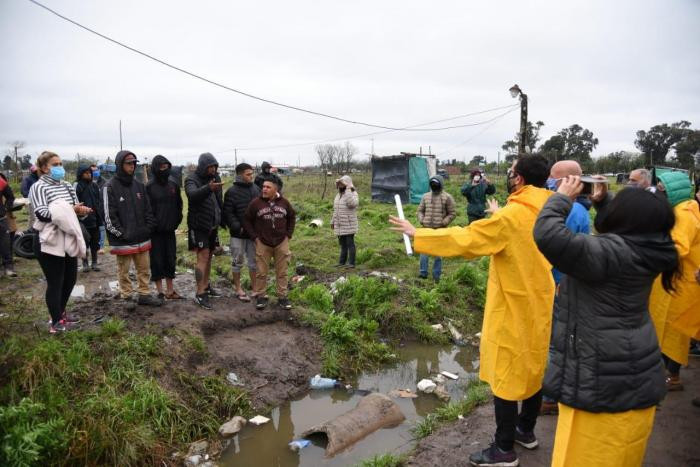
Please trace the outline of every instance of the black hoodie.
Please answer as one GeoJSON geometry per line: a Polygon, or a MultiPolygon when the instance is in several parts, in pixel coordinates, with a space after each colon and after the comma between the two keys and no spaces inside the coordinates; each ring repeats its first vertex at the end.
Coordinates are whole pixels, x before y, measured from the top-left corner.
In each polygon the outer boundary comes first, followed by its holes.
{"type": "Polygon", "coordinates": [[[187,177],[185,181],[185,191],[189,201],[187,222],[189,230],[198,230],[208,232],[218,227],[222,222],[222,211],[223,203],[222,190],[212,191],[209,187],[209,182],[213,180],[217,182],[222,181],[217,174],[212,177],[207,174],[207,168],[211,166],[218,166],[218,162],[212,154],[208,153],[204,153],[199,156],[198,165],[196,171],[187,177]]]}
{"type": "Polygon", "coordinates": [[[158,168],[164,163],[172,165],[168,159],[161,155],[156,155],[151,162],[151,179],[148,183],[146,188],[151,206],[156,222],[155,232],[172,232],[178,227],[182,220],[183,204],[180,191],[180,187],[173,181],[169,179],[169,169],[165,174],[158,168]]]}
{"type": "Polygon", "coordinates": [[[243,181],[237,176],[236,180],[233,185],[226,191],[224,199],[223,215],[225,224],[228,226],[231,237],[242,238],[250,238],[247,232],[244,228],[244,218],[246,210],[251,201],[261,195],[260,189],[253,183],[247,183],[243,181]]]}
{"type": "Polygon", "coordinates": [[[157,226],[151,210],[150,202],[143,184],[124,172],[123,163],[126,156],[133,153],[129,151],[120,151],[115,158],[116,170],[116,175],[106,183],[102,193],[106,230],[112,254],[131,254],[150,250],[150,234],[157,226]]]}
{"type": "Polygon", "coordinates": [[[82,164],[78,168],[76,174],[77,181],[75,190],[78,200],[86,206],[91,208],[94,211],[80,220],[86,228],[94,228],[98,227],[102,224],[100,212],[101,212],[99,187],[93,182],[92,178],[89,180],[84,180],[82,177],[83,172],[90,171],[90,166],[82,164]]]}
{"type": "Polygon", "coordinates": [[[270,172],[271,167],[272,167],[270,163],[264,161],[261,166],[261,173],[257,175],[254,182],[255,186],[256,184],[261,191],[264,181],[271,181],[276,182],[278,188],[277,190],[281,195],[283,184],[282,179],[275,173],[270,172]]]}

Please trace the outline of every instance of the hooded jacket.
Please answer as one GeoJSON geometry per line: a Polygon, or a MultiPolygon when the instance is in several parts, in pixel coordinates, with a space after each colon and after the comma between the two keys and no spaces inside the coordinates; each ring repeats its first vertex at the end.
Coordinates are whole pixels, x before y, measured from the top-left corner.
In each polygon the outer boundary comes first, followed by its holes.
{"type": "Polygon", "coordinates": [[[452,196],[443,190],[443,179],[439,176],[435,176],[430,178],[429,182],[436,182],[440,188],[439,192],[432,191],[425,193],[421,199],[417,212],[418,221],[423,226],[429,228],[439,228],[446,227],[453,221],[456,216],[455,202],[452,196]]]}
{"type": "Polygon", "coordinates": [[[75,189],[78,200],[86,206],[91,208],[94,211],[81,219],[81,223],[87,228],[95,228],[102,225],[101,214],[102,209],[100,205],[101,201],[98,185],[91,180],[87,181],[81,178],[83,173],[90,170],[90,165],[81,164],[76,171],[76,177],[77,181],[75,189]]]}
{"type": "Polygon", "coordinates": [[[488,183],[482,178],[477,185],[472,185],[471,179],[465,182],[461,188],[462,195],[466,197],[468,202],[467,211],[468,216],[483,218],[485,215],[486,195],[494,195],[496,190],[494,185],[488,183]]]}
{"type": "Polygon", "coordinates": [[[28,198],[29,196],[29,191],[32,185],[39,179],[39,174],[38,176],[36,169],[29,174],[23,178],[20,187],[20,191],[23,197],[28,198]]]}
{"type": "Polygon", "coordinates": [[[0,202],[0,219],[6,217],[12,210],[15,198],[13,191],[10,185],[4,177],[5,176],[0,176],[0,197],[2,202],[0,202]]]}
{"type": "Polygon", "coordinates": [[[135,156],[132,152],[124,150],[119,152],[115,158],[116,170],[116,175],[107,182],[102,192],[106,230],[112,254],[123,255],[139,253],[150,250],[151,246],[150,241],[151,232],[155,229],[156,225],[146,191],[145,186],[131,175],[126,174],[123,169],[123,163],[126,156],[130,154],[135,156]]]}
{"type": "Polygon", "coordinates": [[[170,170],[163,174],[158,168],[165,163],[172,165],[168,159],[161,155],[156,155],[151,162],[151,176],[146,189],[153,214],[156,223],[155,232],[172,232],[177,229],[181,222],[183,217],[183,205],[180,188],[174,181],[169,178],[170,170]]]}
{"type": "Polygon", "coordinates": [[[256,176],[254,183],[261,191],[262,189],[263,182],[268,180],[276,182],[277,186],[277,190],[281,195],[282,191],[283,184],[282,180],[277,174],[270,172],[272,165],[265,161],[261,165],[261,173],[256,176]]]}
{"type": "Polygon", "coordinates": [[[549,261],[564,274],[555,304],[557,317],[552,334],[552,351],[544,382],[544,393],[570,407],[596,413],[613,413],[655,406],[665,395],[665,372],[655,331],[648,311],[649,295],[655,278],[661,271],[673,266],[678,260],[671,238],[661,233],[633,235],[602,234],[593,236],[573,233],[564,224],[573,204],[568,197],[556,193],[544,206],[535,226],[534,236],[539,248],[549,261]]]}
{"type": "Polygon", "coordinates": [[[261,196],[253,200],[249,205],[246,211],[244,219],[244,227],[252,240],[258,239],[267,246],[274,247],[280,244],[287,238],[291,240],[294,231],[296,219],[295,211],[289,202],[279,194],[274,200],[269,200],[261,196]]]}
{"type": "Polygon", "coordinates": [[[222,215],[221,215],[223,204],[222,191],[212,191],[209,187],[209,182],[213,180],[217,182],[221,181],[218,174],[213,177],[207,176],[207,168],[211,166],[218,166],[218,162],[212,154],[208,153],[204,153],[199,156],[198,165],[196,171],[185,179],[185,191],[189,201],[187,222],[189,230],[197,230],[209,232],[217,228],[222,224],[222,215]]]}
{"type": "Polygon", "coordinates": [[[248,239],[250,237],[244,227],[244,220],[246,209],[252,200],[260,196],[261,192],[257,185],[245,182],[237,177],[233,185],[226,192],[224,198],[223,216],[225,224],[228,226],[231,237],[248,239]]]}
{"type": "Polygon", "coordinates": [[[347,188],[342,192],[338,192],[335,196],[331,221],[336,236],[356,234],[358,230],[357,208],[359,204],[359,195],[355,189],[350,176],[344,175],[336,181],[341,183],[347,188]]]}
{"type": "Polygon", "coordinates": [[[551,326],[554,285],[550,264],[540,252],[534,242],[532,231],[538,212],[553,192],[527,184],[509,196],[507,204],[490,217],[463,227],[436,229],[423,228],[416,231],[414,245],[416,252],[433,256],[474,258],[481,256],[491,256],[488,279],[481,341],[479,377],[490,385],[493,393],[500,398],[512,401],[527,399],[540,390],[547,360],[551,326]]]}

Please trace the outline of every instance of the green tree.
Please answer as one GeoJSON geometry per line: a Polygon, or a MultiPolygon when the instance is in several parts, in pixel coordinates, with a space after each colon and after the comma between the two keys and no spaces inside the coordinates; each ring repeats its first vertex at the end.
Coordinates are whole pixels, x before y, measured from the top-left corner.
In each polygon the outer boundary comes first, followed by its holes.
{"type": "Polygon", "coordinates": [[[11,170],[12,168],[13,163],[13,159],[9,154],[5,156],[3,160],[3,169],[7,171],[11,170]]]}
{"type": "Polygon", "coordinates": [[[471,160],[469,164],[471,166],[479,166],[485,164],[486,160],[484,156],[479,155],[475,155],[471,160]]]}
{"type": "Polygon", "coordinates": [[[676,160],[682,168],[691,169],[694,167],[696,158],[700,156],[700,130],[689,130],[684,138],[675,144],[676,160]]]}
{"type": "Polygon", "coordinates": [[[665,163],[667,155],[672,146],[685,138],[689,132],[690,122],[683,120],[669,125],[665,123],[653,126],[647,131],[641,130],[636,133],[635,145],[645,156],[650,165],[661,163],[665,163]]]}
{"type": "Polygon", "coordinates": [[[543,143],[540,149],[541,154],[551,161],[566,160],[574,160],[584,164],[588,164],[592,162],[591,153],[598,144],[598,140],[590,130],[584,128],[577,124],[574,124],[569,127],[563,129],[543,143]]]}
{"type": "MultiPolygon", "coordinates": [[[[528,145],[533,151],[540,139],[539,133],[541,128],[545,125],[541,120],[534,123],[527,121],[528,145]]],[[[501,147],[506,153],[505,161],[511,162],[517,155],[520,138],[520,133],[518,132],[513,140],[506,141],[501,147]]]]}

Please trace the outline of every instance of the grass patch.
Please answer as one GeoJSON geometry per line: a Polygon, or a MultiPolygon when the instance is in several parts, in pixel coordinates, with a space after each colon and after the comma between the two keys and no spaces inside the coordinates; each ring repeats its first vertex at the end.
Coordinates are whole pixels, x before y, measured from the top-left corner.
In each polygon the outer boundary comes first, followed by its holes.
{"type": "Polygon", "coordinates": [[[491,395],[489,387],[486,383],[478,381],[471,381],[466,392],[462,400],[450,403],[444,406],[439,408],[434,412],[428,415],[418,422],[412,430],[413,435],[418,439],[423,438],[433,433],[436,429],[445,424],[457,420],[459,415],[466,416],[474,410],[474,408],[488,401],[491,395]]]}
{"type": "Polygon", "coordinates": [[[404,461],[403,457],[398,456],[391,454],[384,454],[382,455],[378,455],[363,461],[357,466],[362,467],[399,467],[403,465],[404,461]]]}

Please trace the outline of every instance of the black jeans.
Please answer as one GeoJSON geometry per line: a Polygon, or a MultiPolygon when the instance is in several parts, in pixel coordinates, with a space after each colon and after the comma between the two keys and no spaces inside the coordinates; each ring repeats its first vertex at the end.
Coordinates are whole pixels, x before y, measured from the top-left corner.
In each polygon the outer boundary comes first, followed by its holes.
{"type": "Polygon", "coordinates": [[[62,316],[71,293],[76,281],[77,273],[77,258],[73,257],[62,257],[39,252],[38,256],[38,260],[46,279],[47,285],[45,297],[47,306],[54,326],[60,320],[62,316]]]}
{"type": "Polygon", "coordinates": [[[10,233],[8,221],[7,217],[3,217],[5,218],[0,219],[0,258],[2,261],[2,265],[7,268],[12,268],[12,246],[10,233]]]}
{"type": "Polygon", "coordinates": [[[497,428],[495,438],[498,447],[503,450],[508,451],[513,450],[516,426],[523,432],[528,432],[533,431],[540,408],[542,400],[542,393],[541,390],[529,398],[522,401],[522,408],[520,414],[518,414],[518,402],[505,400],[494,395],[494,402],[497,428]]]}
{"type": "Polygon", "coordinates": [[[673,360],[664,354],[662,354],[666,369],[670,375],[675,377],[679,376],[680,368],[681,368],[681,364],[673,360]]]}
{"type": "Polygon", "coordinates": [[[339,264],[343,264],[347,263],[354,266],[355,265],[356,249],[354,241],[354,234],[347,235],[342,235],[338,236],[339,243],[341,248],[339,260],[339,264]]]}
{"type": "MultiPolygon", "coordinates": [[[[90,237],[89,241],[86,241],[86,246],[89,251],[91,255],[92,265],[96,265],[98,256],[99,244],[99,240],[100,234],[98,226],[91,228],[85,228],[90,237]]],[[[87,258],[83,260],[84,264],[87,264],[87,258]]]]}

